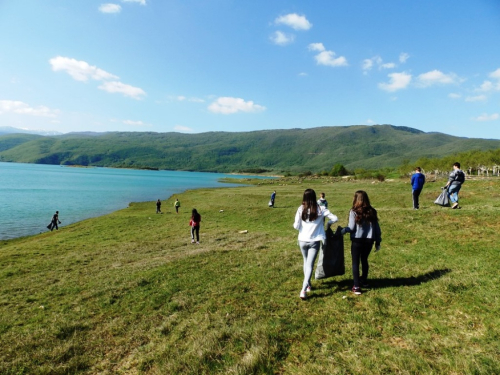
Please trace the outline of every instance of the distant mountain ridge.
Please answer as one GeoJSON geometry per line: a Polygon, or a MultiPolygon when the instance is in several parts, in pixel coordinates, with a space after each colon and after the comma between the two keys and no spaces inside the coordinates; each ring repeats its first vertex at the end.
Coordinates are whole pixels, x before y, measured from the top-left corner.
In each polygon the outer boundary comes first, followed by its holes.
{"type": "Polygon", "coordinates": [[[33,134],[37,135],[50,136],[60,135],[64,133],[61,133],[56,131],[42,130],[33,130],[21,129],[8,126],[0,126],[0,137],[1,135],[12,134],[33,134]]]}
{"type": "Polygon", "coordinates": [[[440,133],[427,133],[413,128],[388,125],[353,125],[351,126],[325,127],[305,129],[266,130],[247,132],[213,132],[194,134],[139,132],[73,133],[56,136],[42,136],[18,134],[0,136],[0,161],[52,164],[142,168],[147,167],[163,169],[223,172],[229,172],[259,169],[281,172],[293,172],[330,170],[337,162],[350,169],[360,168],[373,169],[398,166],[405,160],[412,162],[422,157],[442,157],[470,150],[500,149],[500,140],[492,140],[457,137],[440,133]]]}

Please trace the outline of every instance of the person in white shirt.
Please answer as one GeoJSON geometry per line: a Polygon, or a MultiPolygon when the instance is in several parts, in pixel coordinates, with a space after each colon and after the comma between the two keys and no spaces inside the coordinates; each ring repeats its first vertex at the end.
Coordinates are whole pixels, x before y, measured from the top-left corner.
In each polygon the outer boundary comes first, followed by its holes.
{"type": "Polygon", "coordinates": [[[293,227],[299,231],[298,238],[298,243],[303,256],[304,264],[303,268],[304,272],[304,279],[301,291],[299,297],[304,300],[307,298],[307,294],[311,289],[310,279],[312,275],[313,267],[320,246],[320,242],[325,240],[326,236],[324,226],[324,219],[326,216],[329,220],[327,223],[328,226],[338,221],[337,216],[333,214],[326,208],[318,205],[315,191],[312,189],[307,189],[304,191],[302,204],[298,209],[295,216],[293,227]]]}

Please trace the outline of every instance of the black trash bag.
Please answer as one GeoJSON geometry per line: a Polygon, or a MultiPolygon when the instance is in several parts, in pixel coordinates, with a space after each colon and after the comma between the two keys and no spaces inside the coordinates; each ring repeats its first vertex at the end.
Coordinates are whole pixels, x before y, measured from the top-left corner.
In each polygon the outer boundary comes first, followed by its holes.
{"type": "Polygon", "coordinates": [[[449,198],[447,189],[443,189],[441,193],[435,201],[434,203],[441,206],[445,207],[449,206],[450,202],[449,203],[449,198]]]}
{"type": "Polygon", "coordinates": [[[326,231],[326,239],[320,249],[315,275],[315,279],[322,279],[345,274],[344,251],[344,243],[343,236],[341,233],[341,229],[340,225],[334,233],[330,227],[326,231]]]}

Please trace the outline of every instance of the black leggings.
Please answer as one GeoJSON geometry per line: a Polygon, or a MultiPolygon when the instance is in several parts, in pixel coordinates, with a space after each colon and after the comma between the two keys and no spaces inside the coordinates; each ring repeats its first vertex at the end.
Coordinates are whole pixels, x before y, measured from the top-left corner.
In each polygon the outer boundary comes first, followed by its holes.
{"type": "Polygon", "coordinates": [[[362,279],[365,283],[368,277],[369,266],[368,261],[368,257],[370,253],[373,246],[374,241],[370,239],[364,240],[351,241],[352,270],[353,272],[354,287],[360,287],[360,281],[359,266],[360,260],[362,267],[362,279]]]}
{"type": "Polygon", "coordinates": [[[199,242],[199,230],[200,226],[198,225],[199,226],[191,227],[191,236],[193,241],[195,237],[195,233],[196,235],[196,241],[199,242]]]}

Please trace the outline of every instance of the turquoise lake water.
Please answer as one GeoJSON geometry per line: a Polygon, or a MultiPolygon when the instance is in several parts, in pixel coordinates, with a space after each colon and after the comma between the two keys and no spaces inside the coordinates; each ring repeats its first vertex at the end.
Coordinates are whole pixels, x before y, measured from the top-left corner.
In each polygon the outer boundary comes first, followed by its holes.
{"type": "Polygon", "coordinates": [[[167,209],[164,200],[173,195],[191,189],[210,187],[229,187],[237,185],[217,182],[220,178],[233,176],[224,174],[193,172],[136,170],[105,168],[79,168],[48,165],[13,163],[0,162],[0,239],[8,239],[45,232],[54,212],[58,210],[62,226],[89,218],[106,214],[128,207],[130,202],[153,201],[161,198],[163,210],[167,209]]]}

